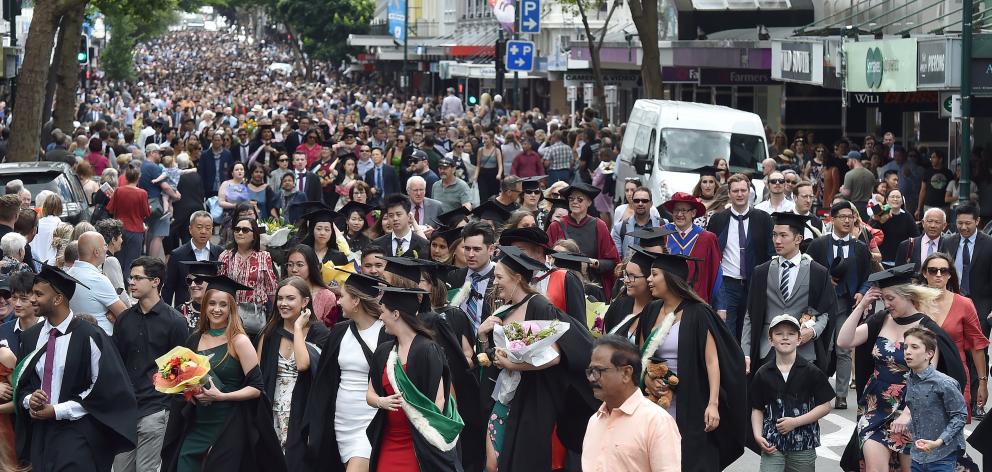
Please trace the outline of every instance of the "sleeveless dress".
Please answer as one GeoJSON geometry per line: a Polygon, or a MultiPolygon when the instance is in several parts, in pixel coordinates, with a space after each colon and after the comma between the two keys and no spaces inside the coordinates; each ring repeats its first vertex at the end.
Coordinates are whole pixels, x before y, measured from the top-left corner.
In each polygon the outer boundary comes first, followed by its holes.
{"type": "MultiPolygon", "coordinates": [[[[376,413],[375,409],[368,405],[365,399],[369,376],[369,364],[359,343],[350,330],[342,338],[338,361],[341,371],[335,405],[334,424],[335,434],[342,463],[346,463],[354,457],[369,459],[371,455],[371,445],[366,431],[376,413]]],[[[375,347],[382,327],[382,322],[378,320],[367,329],[357,331],[365,344],[371,348],[375,347]]]]}
{"type": "Polygon", "coordinates": [[[858,435],[862,448],[867,440],[874,440],[884,445],[894,452],[908,455],[913,444],[908,435],[892,435],[889,430],[890,425],[901,413],[899,406],[902,401],[906,385],[904,376],[910,371],[904,359],[904,344],[878,335],[872,350],[875,369],[867,382],[863,395],[859,400],[858,408],[859,420],[857,426],[858,435]]]}
{"type": "MultiPolygon", "coordinates": [[[[228,417],[236,406],[230,402],[216,402],[206,406],[197,404],[195,408],[195,421],[186,436],[181,447],[177,467],[178,472],[199,472],[205,456],[220,434],[226,424],[228,417]]],[[[197,353],[210,356],[211,369],[209,374],[215,386],[225,393],[239,390],[244,382],[245,376],[240,363],[234,358],[228,355],[227,343],[197,353]]]]}
{"type": "MultiPolygon", "coordinates": [[[[679,335],[681,320],[673,324],[665,340],[658,348],[656,354],[665,359],[670,370],[678,376],[678,357],[679,335]]],[[[676,402],[677,390],[672,389],[673,394],[672,399],[667,411],[673,418],[677,418],[676,402]]]]}
{"type": "MultiPolygon", "coordinates": [[[[384,434],[381,444],[377,467],[377,472],[421,472],[413,446],[412,427],[404,411],[399,407],[396,411],[388,411],[384,434]]],[[[382,384],[388,396],[396,393],[389,381],[385,368],[382,374],[382,384]]],[[[406,364],[402,367],[406,370],[406,364]]]]}
{"type": "Polygon", "coordinates": [[[292,399],[298,374],[294,355],[291,351],[290,358],[285,358],[278,352],[276,382],[273,403],[273,423],[280,445],[285,453],[289,429],[290,418],[292,407],[292,399]]]}

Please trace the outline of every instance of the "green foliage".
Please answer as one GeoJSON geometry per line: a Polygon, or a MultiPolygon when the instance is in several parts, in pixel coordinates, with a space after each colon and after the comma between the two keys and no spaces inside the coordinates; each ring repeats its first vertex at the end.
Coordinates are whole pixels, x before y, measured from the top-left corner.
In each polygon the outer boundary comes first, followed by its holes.
{"type": "Polygon", "coordinates": [[[105,24],[110,34],[110,38],[103,50],[101,56],[104,71],[111,80],[134,81],[137,76],[134,66],[134,51],[137,43],[157,37],[166,32],[169,25],[175,23],[178,19],[178,14],[174,2],[167,1],[157,4],[162,6],[139,12],[126,9],[115,5],[105,13],[105,24]]]}
{"type": "Polygon", "coordinates": [[[302,40],[302,49],[312,59],[332,61],[339,61],[345,59],[347,55],[356,51],[345,43],[349,34],[364,34],[368,32],[370,22],[374,14],[374,2],[370,0],[269,0],[268,10],[302,40]]]}

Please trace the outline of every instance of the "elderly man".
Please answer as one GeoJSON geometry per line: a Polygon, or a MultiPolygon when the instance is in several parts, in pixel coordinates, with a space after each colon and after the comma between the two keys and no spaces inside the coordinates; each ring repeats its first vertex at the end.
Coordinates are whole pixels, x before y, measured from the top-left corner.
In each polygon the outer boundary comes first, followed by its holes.
{"type": "Polygon", "coordinates": [[[924,213],[922,224],[924,232],[921,236],[910,238],[900,243],[897,252],[895,262],[897,266],[905,264],[912,263],[919,269],[923,260],[930,255],[939,250],[942,235],[947,226],[946,215],[941,208],[931,208],[924,213]]]}
{"type": "Polygon", "coordinates": [[[411,201],[414,220],[418,225],[425,226],[434,226],[437,218],[442,212],[442,206],[440,202],[426,196],[427,183],[422,177],[414,175],[407,180],[406,191],[411,201]]]}
{"type": "Polygon", "coordinates": [[[640,351],[631,343],[618,335],[607,335],[597,339],[586,374],[595,397],[603,402],[600,408],[589,420],[582,448],[582,470],[589,472],[675,472],[681,470],[682,454],[682,439],[675,421],[666,410],[647,399],[639,389],[642,368],[640,351]]]}
{"type": "Polygon", "coordinates": [[[126,309],[109,279],[99,268],[107,258],[107,243],[101,234],[95,231],[87,231],[80,236],[78,242],[78,258],[67,273],[82,283],[76,289],[69,303],[73,313],[91,315],[96,319],[99,326],[109,335],[113,335],[113,324],[118,316],[126,309]]]}
{"type": "Polygon", "coordinates": [[[220,245],[211,244],[210,239],[213,233],[213,221],[211,215],[205,211],[201,210],[193,213],[189,219],[190,241],[180,246],[172,252],[167,265],[167,273],[162,283],[162,299],[172,306],[180,306],[190,298],[188,292],[185,288],[187,284],[186,277],[190,274],[188,263],[194,261],[217,261],[223,249],[220,245]]]}
{"type": "MultiPolygon", "coordinates": [[[[411,177],[421,177],[425,182],[425,189],[427,197],[431,197],[434,183],[440,180],[437,174],[430,169],[429,164],[429,158],[427,152],[420,150],[414,150],[410,157],[410,165],[408,169],[410,173],[411,177]]],[[[408,187],[409,189],[409,180],[408,187]]]]}

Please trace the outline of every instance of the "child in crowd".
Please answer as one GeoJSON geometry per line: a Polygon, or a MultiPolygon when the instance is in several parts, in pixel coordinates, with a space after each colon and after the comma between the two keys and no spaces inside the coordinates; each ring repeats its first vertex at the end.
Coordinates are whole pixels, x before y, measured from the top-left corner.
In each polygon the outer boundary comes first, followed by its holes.
{"type": "Polygon", "coordinates": [[[181,196],[177,189],[180,177],[183,172],[177,166],[175,157],[170,154],[162,155],[162,161],[160,165],[162,169],[162,174],[151,182],[154,184],[158,184],[164,181],[171,187],[167,190],[163,190],[161,197],[164,214],[170,214],[172,211],[172,202],[179,200],[181,196]]]}
{"type": "Polygon", "coordinates": [[[752,410],[751,421],[753,435],[761,449],[760,472],[785,471],[814,471],[816,456],[815,448],[821,444],[818,420],[830,412],[835,395],[826,375],[813,364],[798,356],[800,324],[796,318],[786,313],[773,318],[770,323],[768,338],[775,352],[775,362],[766,363],[754,373],[750,386],[750,396],[752,410]]]}
{"type": "Polygon", "coordinates": [[[910,431],[914,440],[911,456],[913,472],[954,472],[959,456],[966,446],[963,431],[967,416],[965,401],[957,381],[945,374],[937,371],[932,361],[937,349],[937,341],[934,332],[919,327],[908,330],[905,334],[905,361],[912,371],[907,377],[905,402],[911,414],[910,431]]]}

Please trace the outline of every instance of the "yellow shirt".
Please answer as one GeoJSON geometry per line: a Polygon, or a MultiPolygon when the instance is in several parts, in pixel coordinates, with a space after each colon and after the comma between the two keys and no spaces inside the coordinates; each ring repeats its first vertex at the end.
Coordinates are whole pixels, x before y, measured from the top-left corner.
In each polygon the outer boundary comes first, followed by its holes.
{"type": "Polygon", "coordinates": [[[618,408],[608,411],[604,403],[590,419],[583,442],[582,467],[583,472],[677,472],[681,470],[681,437],[675,420],[662,408],[646,399],[640,391],[636,391],[618,408]]]}

